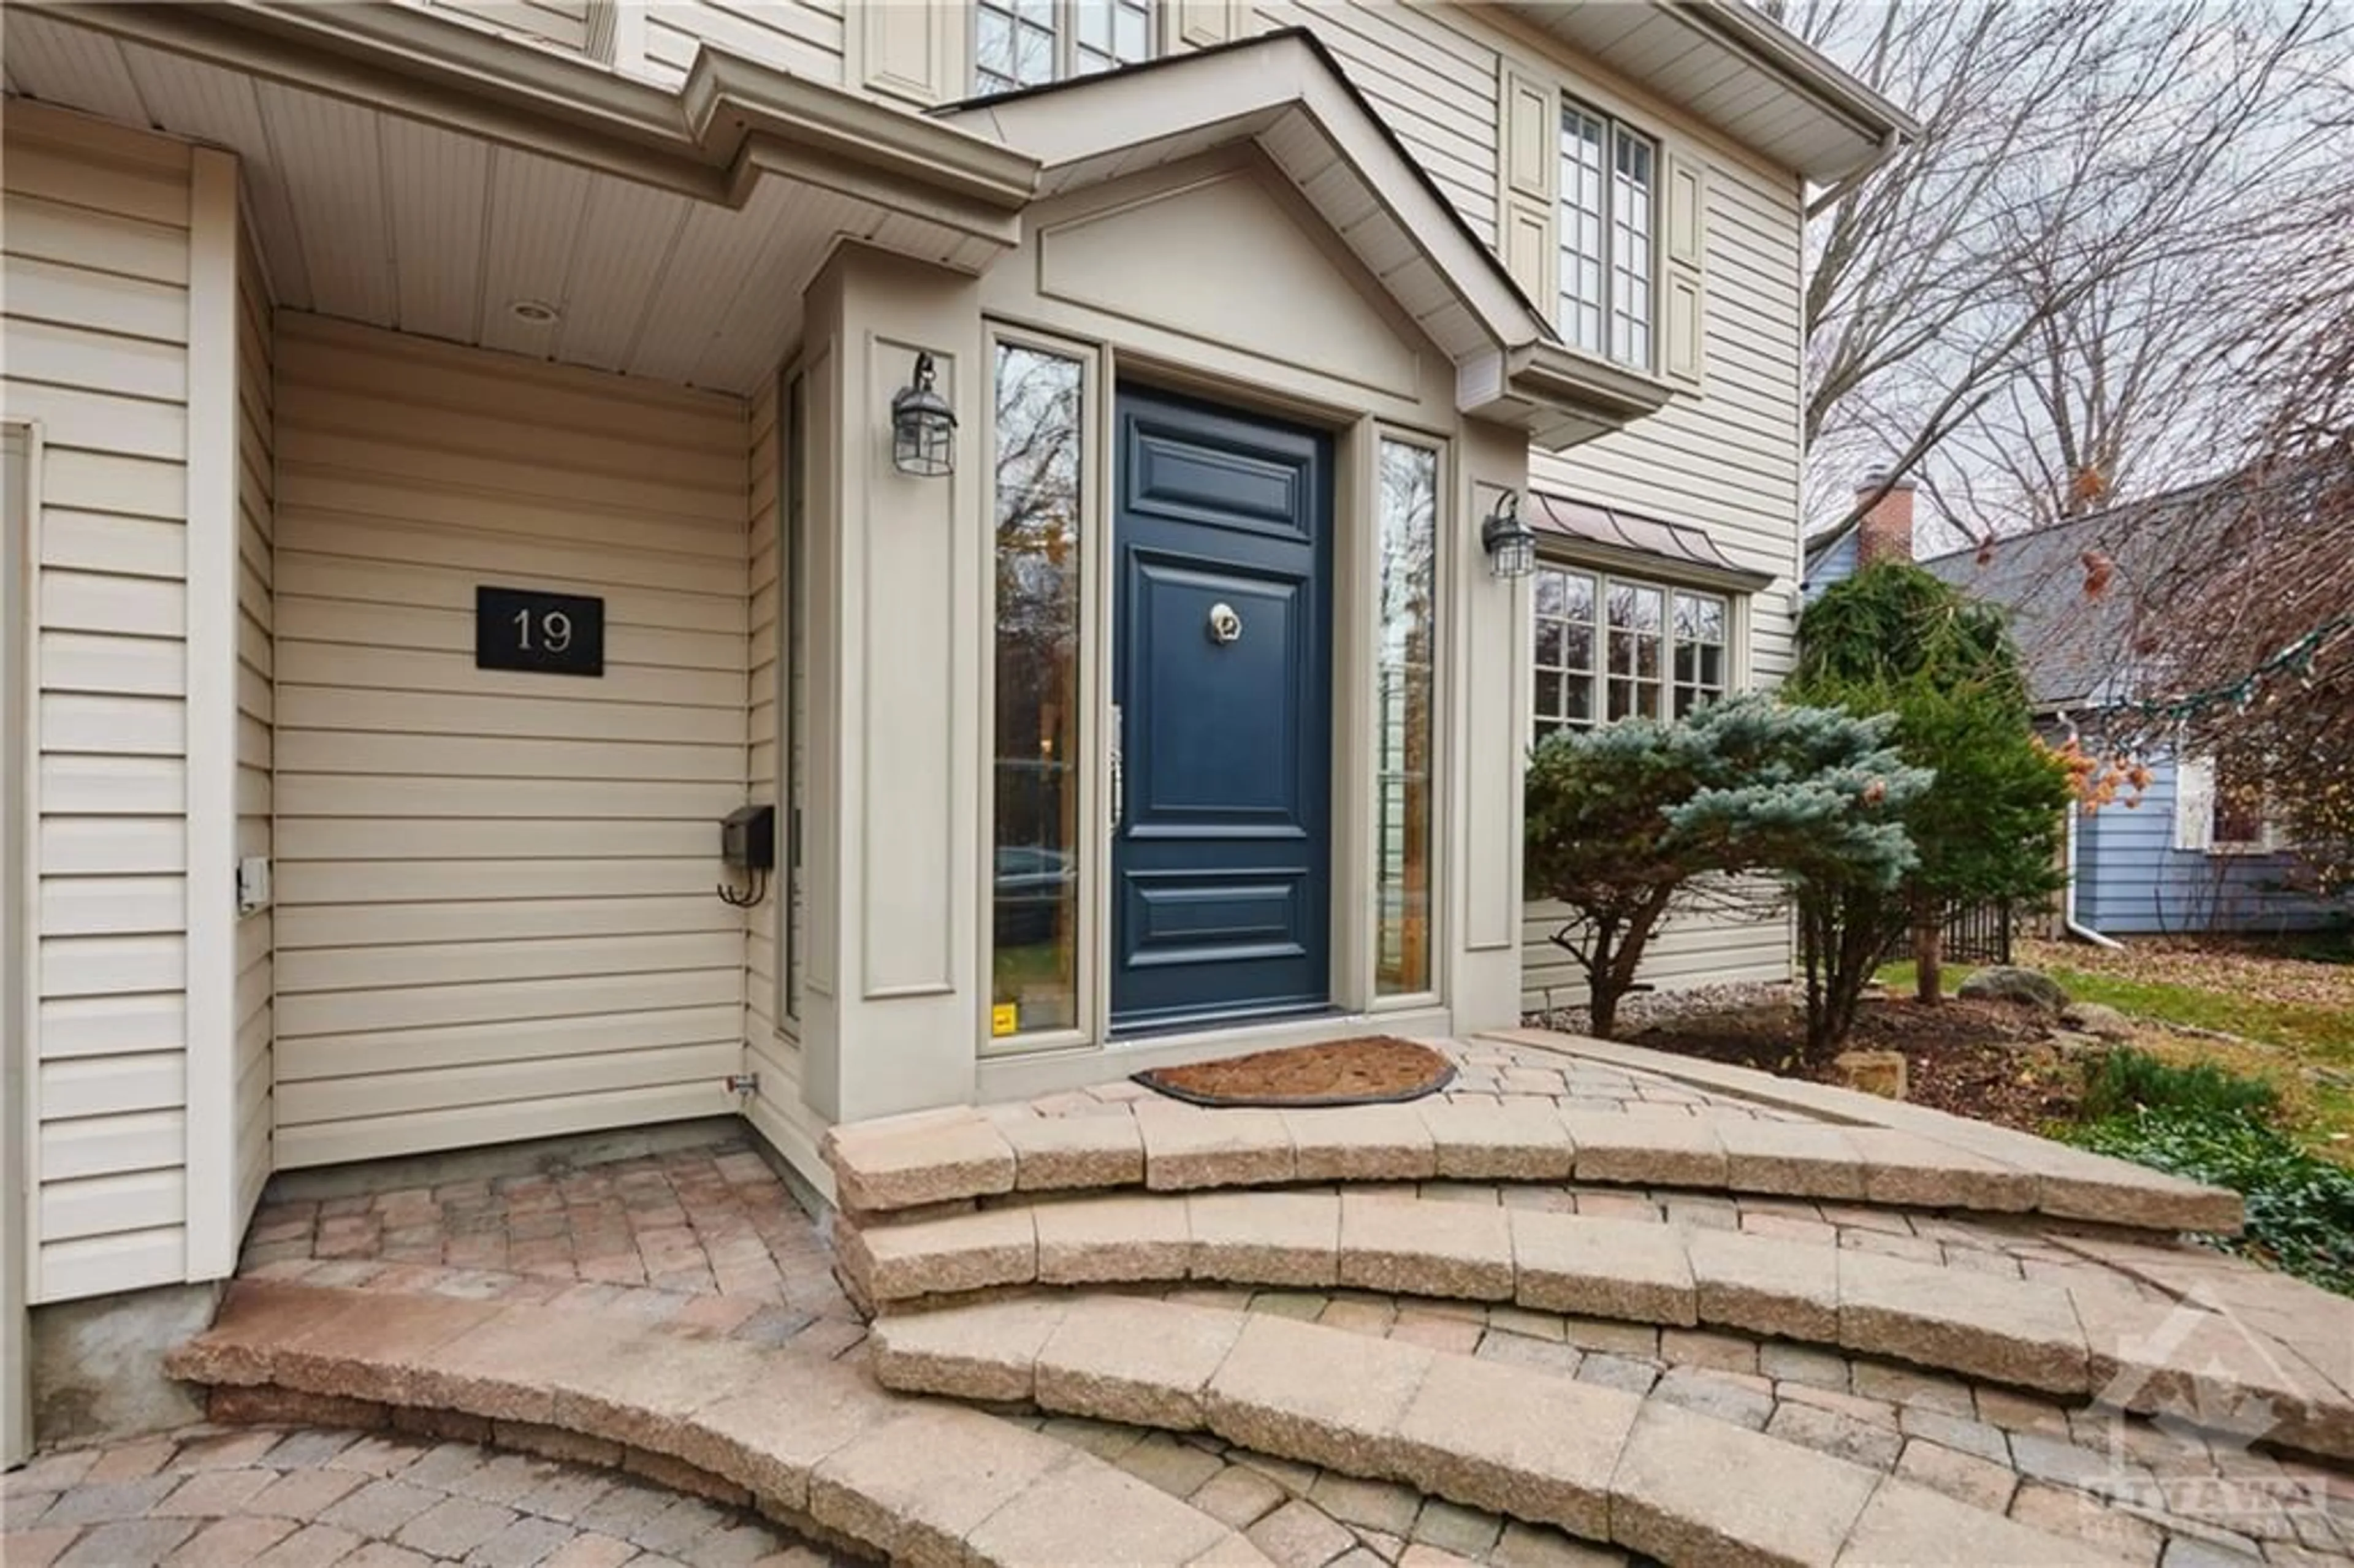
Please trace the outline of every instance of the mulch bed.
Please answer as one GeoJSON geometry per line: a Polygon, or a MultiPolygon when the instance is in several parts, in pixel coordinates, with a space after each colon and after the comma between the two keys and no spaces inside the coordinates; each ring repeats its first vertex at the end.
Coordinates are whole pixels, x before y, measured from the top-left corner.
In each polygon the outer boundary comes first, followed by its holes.
{"type": "MultiPolygon", "coordinates": [[[[2047,1033],[2041,1020],[2017,1006],[1950,998],[1936,1006],[1923,1006],[1906,998],[1869,999],[1861,1006],[1846,1049],[1901,1052],[1906,1057],[1910,1102],[2035,1133],[2072,1114],[2079,1097],[2079,1073],[2040,1044],[2047,1033]]],[[[1796,1006],[1771,1005],[1681,1017],[1628,1036],[1628,1044],[1825,1082],[1837,1081],[1829,1071],[1807,1071],[1803,1065],[1804,1016],[1796,1006]]]]}
{"type": "Polygon", "coordinates": [[[1455,1075],[1454,1065],[1432,1047],[1394,1037],[1367,1036],[1330,1043],[1287,1048],[1137,1074],[1135,1081],[1169,1097],[1197,1105],[1232,1107],[1316,1107],[1391,1102],[1415,1099],[1441,1090],[1455,1075]]]}

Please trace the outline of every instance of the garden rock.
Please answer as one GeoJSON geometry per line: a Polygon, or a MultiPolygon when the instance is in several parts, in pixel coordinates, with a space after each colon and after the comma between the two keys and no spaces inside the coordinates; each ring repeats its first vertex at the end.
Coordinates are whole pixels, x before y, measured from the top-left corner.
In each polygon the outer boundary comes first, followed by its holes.
{"type": "Polygon", "coordinates": [[[1841,1053],[1830,1063],[1836,1081],[1846,1087],[1895,1100],[1908,1098],[1908,1064],[1902,1052],[1884,1050],[1855,1050],[1841,1053]]]}
{"type": "Polygon", "coordinates": [[[2028,1006],[2045,1012],[2059,1013],[2071,1001],[2062,987],[2041,972],[2014,966],[1995,966],[1972,972],[1961,984],[1956,993],[1964,999],[1998,1001],[2028,1006]]]}
{"type": "Polygon", "coordinates": [[[2108,1005],[2091,1001],[2074,1001],[2068,1004],[2062,1012],[2062,1022],[2073,1030],[2105,1040],[2115,1041],[2130,1039],[2134,1033],[2133,1024],[2120,1011],[2108,1005]]]}

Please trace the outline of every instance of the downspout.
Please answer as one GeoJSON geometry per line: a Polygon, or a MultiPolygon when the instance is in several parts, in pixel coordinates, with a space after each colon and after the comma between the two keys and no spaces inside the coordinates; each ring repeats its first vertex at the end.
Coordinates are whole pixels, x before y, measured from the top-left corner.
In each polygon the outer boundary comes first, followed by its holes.
{"type": "Polygon", "coordinates": [[[2069,935],[2096,946],[2114,950],[2121,950],[2124,945],[2083,923],[2078,916],[2078,833],[2082,809],[2072,801],[2068,808],[2064,841],[2064,868],[2066,878],[2063,910],[2063,927],[2069,935]]]}

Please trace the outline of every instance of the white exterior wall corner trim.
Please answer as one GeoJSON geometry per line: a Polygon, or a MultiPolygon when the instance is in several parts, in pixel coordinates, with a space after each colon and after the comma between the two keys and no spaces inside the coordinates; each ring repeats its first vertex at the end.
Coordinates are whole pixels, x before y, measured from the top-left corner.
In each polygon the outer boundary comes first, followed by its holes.
{"type": "Polygon", "coordinates": [[[240,225],[238,160],[212,148],[191,153],[189,283],[186,637],[186,1277],[191,1282],[226,1277],[233,1272],[244,1223],[238,1208],[236,1097],[236,863],[239,494],[239,261],[240,225]]]}
{"type": "Polygon", "coordinates": [[[33,1161],[38,1125],[35,1106],[38,988],[30,982],[32,942],[37,927],[38,747],[32,741],[30,716],[37,701],[34,591],[37,563],[42,430],[39,422],[0,416],[0,548],[9,552],[0,567],[0,809],[8,812],[0,831],[0,1042],[15,1043],[0,1065],[0,1468],[13,1467],[28,1455],[32,1443],[28,1304],[37,1255],[30,1199],[37,1187],[33,1161]]]}

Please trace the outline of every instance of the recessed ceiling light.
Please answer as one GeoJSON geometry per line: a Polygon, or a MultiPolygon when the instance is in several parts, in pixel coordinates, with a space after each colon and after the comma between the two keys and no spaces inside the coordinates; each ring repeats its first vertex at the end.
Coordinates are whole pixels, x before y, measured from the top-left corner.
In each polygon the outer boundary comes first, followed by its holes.
{"type": "Polygon", "coordinates": [[[523,299],[511,302],[507,307],[511,314],[519,321],[531,325],[548,325],[556,323],[560,318],[561,312],[557,306],[542,301],[523,299]]]}

